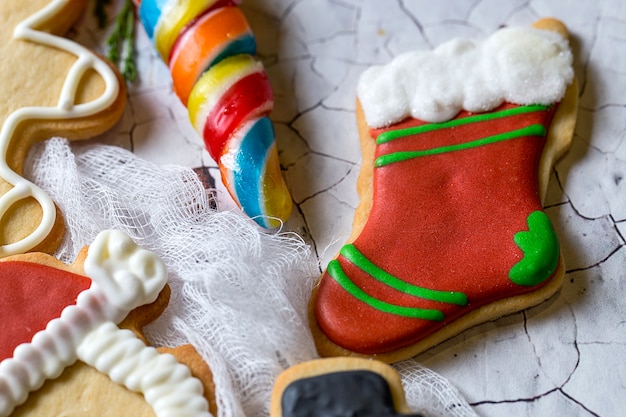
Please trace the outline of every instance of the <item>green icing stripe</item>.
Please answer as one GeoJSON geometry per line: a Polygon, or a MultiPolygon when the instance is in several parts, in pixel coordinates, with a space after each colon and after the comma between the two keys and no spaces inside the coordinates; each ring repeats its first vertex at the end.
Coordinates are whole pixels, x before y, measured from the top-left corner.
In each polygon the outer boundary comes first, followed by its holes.
{"type": "Polygon", "coordinates": [[[338,260],[333,260],[328,264],[327,271],[331,277],[333,277],[340,286],[351,295],[366,304],[380,311],[391,314],[405,317],[423,319],[433,321],[442,321],[445,315],[439,310],[417,308],[394,305],[377,299],[367,294],[355,284],[350,279],[345,273],[338,260]]]}
{"type": "Polygon", "coordinates": [[[516,107],[492,113],[484,113],[458,119],[454,119],[440,123],[434,123],[403,129],[385,131],[377,137],[377,145],[407,136],[420,134],[437,130],[456,127],[474,123],[483,122],[521,114],[547,110],[550,106],[540,105],[529,105],[527,106],[516,107]]]}
{"type": "Polygon", "coordinates": [[[429,300],[465,306],[468,303],[467,296],[461,292],[432,290],[410,284],[381,269],[364,256],[353,244],[347,244],[341,250],[341,255],[365,272],[377,280],[399,291],[409,295],[429,300]]]}
{"type": "Polygon", "coordinates": [[[375,167],[382,167],[390,164],[424,156],[434,155],[473,148],[525,136],[545,136],[546,130],[541,124],[535,124],[530,126],[520,129],[460,144],[440,147],[419,151],[413,151],[397,152],[384,155],[377,158],[375,162],[375,167]]]}

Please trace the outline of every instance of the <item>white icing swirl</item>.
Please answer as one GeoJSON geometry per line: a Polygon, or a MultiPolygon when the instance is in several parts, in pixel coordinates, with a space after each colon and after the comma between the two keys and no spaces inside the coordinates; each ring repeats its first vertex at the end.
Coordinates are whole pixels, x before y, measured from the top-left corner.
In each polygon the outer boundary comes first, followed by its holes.
{"type": "Polygon", "coordinates": [[[0,257],[27,252],[43,241],[52,230],[56,217],[56,208],[49,196],[37,186],[22,177],[10,168],[7,162],[7,154],[11,140],[19,124],[28,120],[54,120],[84,117],[99,113],[113,104],[119,93],[119,84],[113,70],[101,59],[86,48],[70,40],[36,30],[44,22],[54,17],[65,4],[65,0],[54,0],[16,26],[13,34],[14,38],[37,43],[67,52],[77,57],[64,83],[57,106],[53,107],[26,107],[16,110],[7,117],[0,131],[0,177],[20,190],[7,193],[0,197],[0,217],[5,214],[15,202],[30,197],[34,198],[42,208],[42,218],[40,224],[30,234],[19,241],[0,246],[0,257]],[[100,96],[90,102],[75,104],[75,97],[82,76],[91,69],[98,73],[105,82],[105,90],[100,96]]]}
{"type": "Polygon", "coordinates": [[[416,51],[400,55],[386,65],[371,67],[362,74],[356,91],[369,127],[375,128],[388,126],[410,116],[430,123],[441,122],[451,119],[463,109],[472,112],[484,112],[494,109],[505,101],[516,104],[551,104],[560,100],[573,79],[572,54],[567,40],[555,32],[531,28],[503,28],[482,42],[456,39],[443,44],[432,51],[416,51]]]}

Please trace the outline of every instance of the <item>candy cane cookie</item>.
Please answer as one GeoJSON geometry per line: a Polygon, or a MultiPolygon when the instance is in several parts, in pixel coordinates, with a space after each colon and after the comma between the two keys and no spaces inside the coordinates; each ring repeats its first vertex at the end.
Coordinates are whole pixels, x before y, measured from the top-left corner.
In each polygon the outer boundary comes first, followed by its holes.
{"type": "Polygon", "coordinates": [[[576,115],[577,91],[565,25],[549,18],[530,28],[503,28],[483,41],[454,40],[431,51],[410,53],[399,56],[386,66],[372,67],[362,75],[358,88],[358,121],[364,160],[358,186],[361,202],[355,216],[352,236],[323,274],[310,301],[310,316],[318,350],[323,355],[366,355],[392,363],[416,355],[474,325],[539,304],[558,292],[565,272],[557,235],[542,205],[551,168],[571,143],[576,115]]]}
{"type": "Polygon", "coordinates": [[[144,27],[160,56],[169,66],[176,94],[188,110],[191,123],[204,140],[206,148],[219,166],[223,182],[236,203],[261,226],[271,228],[279,226],[291,213],[292,201],[281,174],[273,126],[268,116],[273,107],[273,93],[263,64],[255,58],[256,42],[246,19],[234,0],[204,0],[198,1],[142,0],[139,7],[139,15],[144,27]]]}
{"type": "Polygon", "coordinates": [[[117,72],[95,53],[72,41],[58,36],[67,31],[83,10],[87,0],[28,0],[19,2],[0,1],[0,16],[3,21],[0,42],[3,58],[0,62],[0,83],[3,97],[0,112],[0,257],[34,250],[52,253],[62,239],[63,223],[52,200],[38,187],[22,177],[23,166],[28,150],[35,142],[55,136],[62,136],[71,140],[87,138],[101,133],[113,126],[121,116],[125,103],[125,90],[117,72]]]}

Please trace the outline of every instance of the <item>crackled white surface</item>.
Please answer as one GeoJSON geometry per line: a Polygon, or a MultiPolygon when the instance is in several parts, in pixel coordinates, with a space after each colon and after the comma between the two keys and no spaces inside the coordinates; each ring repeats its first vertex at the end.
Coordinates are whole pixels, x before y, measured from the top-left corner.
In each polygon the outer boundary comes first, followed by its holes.
{"type": "MultiPolygon", "coordinates": [[[[484,37],[502,25],[528,25],[541,16],[555,16],[566,22],[572,34],[576,74],[580,82],[580,112],[572,149],[557,165],[549,187],[547,210],[560,234],[568,270],[561,295],[541,306],[467,331],[420,357],[421,362],[452,381],[481,416],[617,416],[626,413],[626,254],[626,46],[626,2],[619,0],[576,1],[560,0],[384,0],[245,0],[242,7],[253,27],[275,94],[275,120],[283,172],[295,202],[295,211],[285,228],[299,232],[312,244],[322,269],[338,250],[351,230],[352,214],[358,202],[355,186],[360,160],[355,120],[355,87],[359,75],[368,65],[385,63],[398,54],[413,49],[433,47],[456,36],[484,37]]],[[[188,122],[185,110],[173,95],[166,67],[158,60],[141,29],[137,35],[140,80],[129,88],[129,105],[121,123],[99,140],[125,147],[156,163],[206,167],[217,177],[218,171],[188,122]]],[[[91,16],[86,16],[77,30],[77,39],[101,51],[106,31],[96,30],[91,16]]],[[[225,208],[229,201],[221,190],[225,208]]]]}

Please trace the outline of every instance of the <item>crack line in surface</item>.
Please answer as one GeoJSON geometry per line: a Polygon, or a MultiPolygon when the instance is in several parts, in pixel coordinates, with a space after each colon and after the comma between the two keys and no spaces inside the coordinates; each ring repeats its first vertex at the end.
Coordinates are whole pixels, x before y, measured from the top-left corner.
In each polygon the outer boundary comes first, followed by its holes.
{"type": "Polygon", "coordinates": [[[321,256],[319,252],[317,243],[316,241],[309,231],[310,229],[306,216],[301,207],[300,203],[294,201],[294,206],[299,214],[302,220],[303,224],[302,228],[303,230],[301,233],[303,238],[308,237],[307,241],[308,241],[312,248],[317,264],[319,273],[323,272],[322,271],[321,260],[321,256]]]}
{"type": "Polygon", "coordinates": [[[612,214],[609,214],[609,218],[612,222],[613,223],[613,227],[615,231],[619,237],[623,244],[625,244],[626,242],[626,240],[619,229],[617,225],[620,223],[626,222],[626,219],[618,221],[616,221],[612,214]]]}
{"type": "MultiPolygon", "coordinates": [[[[571,372],[562,384],[551,389],[530,397],[513,399],[495,400],[485,400],[469,404],[472,406],[506,404],[522,402],[530,403],[557,392],[564,396],[568,400],[576,404],[593,416],[600,417],[599,415],[591,410],[581,402],[577,400],[564,391],[564,387],[568,384],[580,365],[581,354],[578,341],[577,342],[578,332],[576,317],[570,305],[566,303],[566,306],[569,310],[573,319],[574,329],[574,336],[572,344],[576,352],[576,362],[571,372]]],[[[524,331],[533,349],[533,353],[538,362],[540,369],[541,367],[541,362],[536,352],[535,346],[532,342],[532,338],[528,332],[526,312],[522,312],[524,319],[524,331]]]]}
{"type": "Polygon", "coordinates": [[[501,400],[488,400],[471,403],[469,404],[473,407],[484,405],[512,404],[515,403],[531,403],[536,401],[542,398],[550,395],[555,393],[559,393],[568,400],[574,403],[583,409],[587,412],[594,417],[601,417],[600,415],[594,412],[582,403],[571,396],[564,391],[560,388],[555,388],[544,392],[532,397],[515,399],[501,400]]]}
{"type": "MultiPolygon", "coordinates": [[[[350,167],[344,175],[335,182],[331,184],[325,188],[317,191],[305,197],[300,201],[296,204],[303,204],[307,201],[314,198],[319,195],[328,192],[335,187],[344,181],[352,172],[354,167],[350,167]]],[[[338,200],[339,202],[344,204],[353,209],[355,209],[345,202],[338,200]]]]}
{"type": "Polygon", "coordinates": [[[474,11],[482,2],[482,0],[474,0],[474,1],[468,8],[466,13],[464,17],[464,20],[468,22],[470,21],[470,17],[474,12],[474,11]]]}
{"type": "Polygon", "coordinates": [[[604,263],[608,261],[612,256],[624,247],[624,244],[620,244],[610,252],[607,256],[596,263],[589,266],[571,269],[566,271],[567,274],[575,273],[583,271],[587,271],[597,267],[599,267],[604,263]]]}
{"type": "Polygon", "coordinates": [[[595,107],[589,107],[581,105],[579,106],[579,110],[586,111],[592,113],[598,112],[604,110],[608,108],[626,108],[626,104],[618,103],[605,103],[595,107]]]}
{"type": "Polygon", "coordinates": [[[588,77],[588,73],[590,69],[591,60],[591,56],[596,45],[598,37],[598,31],[600,26],[601,16],[596,16],[593,28],[589,50],[589,54],[585,59],[582,64],[582,70],[583,78],[580,85],[579,96],[582,98],[586,90],[588,77]]]}
{"type": "Polygon", "coordinates": [[[398,0],[398,4],[402,12],[412,21],[427,44],[432,50],[433,46],[432,43],[426,34],[423,26],[417,17],[412,14],[407,8],[405,4],[405,0],[398,0]]]}

